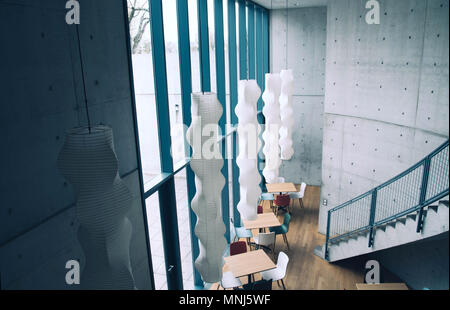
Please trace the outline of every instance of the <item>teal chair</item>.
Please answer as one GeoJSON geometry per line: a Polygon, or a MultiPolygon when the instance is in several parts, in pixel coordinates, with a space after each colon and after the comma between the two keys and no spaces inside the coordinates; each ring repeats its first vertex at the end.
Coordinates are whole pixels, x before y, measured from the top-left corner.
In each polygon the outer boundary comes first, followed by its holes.
{"type": "Polygon", "coordinates": [[[275,227],[271,227],[269,228],[270,232],[275,232],[276,235],[283,235],[284,242],[286,243],[288,250],[290,250],[286,234],[289,230],[289,226],[291,218],[290,214],[288,213],[286,213],[284,217],[283,225],[275,227]]]}
{"type": "Polygon", "coordinates": [[[247,240],[247,244],[250,244],[250,238],[254,237],[253,236],[251,231],[243,227],[236,227],[234,224],[234,223],[233,219],[230,219],[234,233],[235,236],[234,237],[233,241],[240,240],[238,239],[244,238],[247,240]]]}
{"type": "Polygon", "coordinates": [[[271,193],[262,193],[260,197],[260,203],[264,201],[269,201],[270,205],[270,207],[273,211],[274,205],[273,207],[273,203],[275,199],[274,195],[271,193]]]}

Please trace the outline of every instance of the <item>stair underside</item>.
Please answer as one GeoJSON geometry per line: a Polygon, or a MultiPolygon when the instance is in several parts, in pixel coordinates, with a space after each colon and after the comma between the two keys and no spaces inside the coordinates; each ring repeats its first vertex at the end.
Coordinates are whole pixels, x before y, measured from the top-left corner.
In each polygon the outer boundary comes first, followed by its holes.
{"type": "MultiPolygon", "coordinates": [[[[329,244],[329,261],[332,262],[373,252],[429,238],[443,233],[449,231],[449,204],[447,198],[429,206],[424,208],[424,219],[422,233],[416,233],[418,219],[417,212],[412,213],[379,226],[374,231],[373,247],[369,247],[369,231],[359,232],[341,239],[335,240],[329,244]]],[[[324,259],[324,245],[315,248],[314,254],[324,259]]]]}

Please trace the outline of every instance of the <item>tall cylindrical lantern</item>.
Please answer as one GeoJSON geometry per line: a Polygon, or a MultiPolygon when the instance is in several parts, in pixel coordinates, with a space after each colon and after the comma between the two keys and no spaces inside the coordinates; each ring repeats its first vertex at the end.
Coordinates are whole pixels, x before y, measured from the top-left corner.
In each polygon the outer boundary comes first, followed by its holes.
{"type": "Polygon", "coordinates": [[[279,132],[281,120],[280,117],[280,108],[279,101],[281,82],[280,74],[267,73],[265,76],[265,90],[262,96],[264,103],[263,113],[265,118],[265,129],[263,135],[264,145],[263,150],[265,158],[265,166],[263,173],[267,183],[275,183],[279,182],[279,168],[281,164],[280,156],[279,137],[279,132]]]}
{"type": "Polygon", "coordinates": [[[76,195],[76,217],[80,225],[78,233],[78,238],[84,252],[86,261],[81,277],[80,284],[83,289],[135,289],[131,267],[129,250],[132,231],[132,225],[126,215],[131,206],[132,194],[121,179],[118,172],[118,161],[114,149],[112,128],[105,126],[97,126],[92,128],[85,127],[72,129],[67,133],[64,144],[57,161],[57,166],[64,176],[74,187],[76,195]]]}
{"type": "Polygon", "coordinates": [[[294,114],[292,101],[293,83],[294,78],[292,69],[282,70],[280,74],[281,80],[281,94],[279,99],[280,103],[280,111],[281,121],[280,134],[280,138],[281,160],[290,160],[294,154],[292,135],[292,128],[294,123],[293,112],[294,114]]]}
{"type": "Polygon", "coordinates": [[[258,100],[261,95],[261,91],[256,80],[240,80],[238,86],[238,102],[235,111],[239,121],[237,130],[239,142],[239,154],[236,161],[239,168],[240,200],[237,206],[242,218],[246,220],[255,220],[257,217],[257,207],[259,198],[261,194],[261,190],[259,185],[261,178],[258,169],[258,163],[257,156],[261,145],[259,137],[260,129],[257,118],[257,104],[258,100]]]}
{"type": "Polygon", "coordinates": [[[195,227],[195,233],[199,240],[200,253],[195,262],[196,267],[205,282],[211,283],[220,281],[222,277],[223,256],[227,243],[224,235],[226,230],[221,213],[221,193],[225,183],[225,179],[221,172],[224,162],[219,148],[218,137],[219,129],[218,122],[223,112],[222,107],[215,93],[193,93],[192,97],[191,110],[192,122],[187,132],[187,139],[192,148],[192,157],[190,165],[195,175],[196,193],[191,203],[191,207],[197,217],[197,223],[195,227]]]}

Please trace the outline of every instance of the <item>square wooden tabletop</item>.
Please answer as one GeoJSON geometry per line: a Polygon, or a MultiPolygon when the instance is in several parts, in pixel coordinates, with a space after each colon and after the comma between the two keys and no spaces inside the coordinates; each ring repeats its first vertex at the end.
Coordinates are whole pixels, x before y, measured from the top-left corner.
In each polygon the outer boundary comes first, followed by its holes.
{"type": "Polygon", "coordinates": [[[230,256],[224,258],[225,263],[231,272],[233,273],[234,277],[240,277],[249,275],[260,272],[265,271],[276,268],[275,264],[263,250],[258,250],[254,251],[251,251],[241,254],[230,256]]]}
{"type": "Polygon", "coordinates": [[[281,224],[278,219],[273,212],[267,212],[269,213],[258,214],[256,220],[243,220],[244,227],[247,229],[255,229],[271,227],[281,226],[281,224]]]}
{"type": "Polygon", "coordinates": [[[274,193],[293,192],[297,192],[297,189],[294,183],[273,183],[271,184],[266,184],[267,192],[270,193],[274,193]]]}

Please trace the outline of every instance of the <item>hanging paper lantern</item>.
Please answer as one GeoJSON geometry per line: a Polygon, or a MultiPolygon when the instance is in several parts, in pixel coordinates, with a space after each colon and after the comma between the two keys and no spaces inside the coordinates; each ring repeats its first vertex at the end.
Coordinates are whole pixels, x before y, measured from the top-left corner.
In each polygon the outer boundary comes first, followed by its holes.
{"type": "Polygon", "coordinates": [[[264,104],[263,112],[265,119],[265,129],[263,135],[264,145],[263,150],[265,158],[265,166],[263,173],[267,183],[277,183],[280,181],[279,176],[279,168],[281,164],[280,155],[279,138],[280,122],[281,124],[279,98],[280,94],[281,82],[280,74],[267,73],[265,76],[265,85],[266,87],[262,97],[264,104]]]}
{"type": "Polygon", "coordinates": [[[294,113],[293,108],[292,96],[293,88],[293,72],[290,68],[289,70],[282,70],[280,75],[281,79],[281,94],[279,99],[280,105],[280,113],[281,121],[280,134],[280,138],[281,160],[290,160],[294,154],[293,144],[292,137],[292,130],[294,122],[293,113],[294,113]]]}
{"type": "Polygon", "coordinates": [[[132,225],[126,215],[131,206],[132,195],[121,179],[118,173],[118,161],[114,149],[112,128],[105,126],[97,126],[92,128],[85,127],[72,129],[67,133],[64,144],[57,161],[58,168],[64,176],[74,187],[76,195],[76,217],[80,224],[78,238],[85,255],[85,267],[81,275],[81,286],[85,289],[135,289],[131,267],[129,250],[132,231],[132,225]]]}
{"type": "Polygon", "coordinates": [[[259,137],[260,129],[257,118],[257,104],[258,100],[261,95],[261,91],[256,80],[239,80],[238,91],[239,97],[235,112],[239,120],[237,131],[239,140],[239,154],[236,161],[239,168],[240,200],[237,206],[242,218],[246,220],[255,220],[257,217],[257,207],[259,198],[261,194],[261,190],[259,185],[261,178],[258,169],[258,163],[257,156],[261,145],[259,137]]]}
{"type": "Polygon", "coordinates": [[[199,255],[195,262],[195,266],[205,282],[211,283],[220,281],[222,277],[223,255],[227,245],[224,235],[226,231],[221,212],[221,193],[225,183],[225,179],[221,172],[224,162],[219,148],[218,137],[219,126],[218,122],[223,112],[222,107],[215,93],[194,93],[192,97],[191,110],[192,122],[187,132],[187,139],[192,148],[192,157],[190,165],[195,175],[196,193],[191,203],[191,207],[197,217],[197,223],[195,227],[195,233],[199,240],[199,255]]]}

